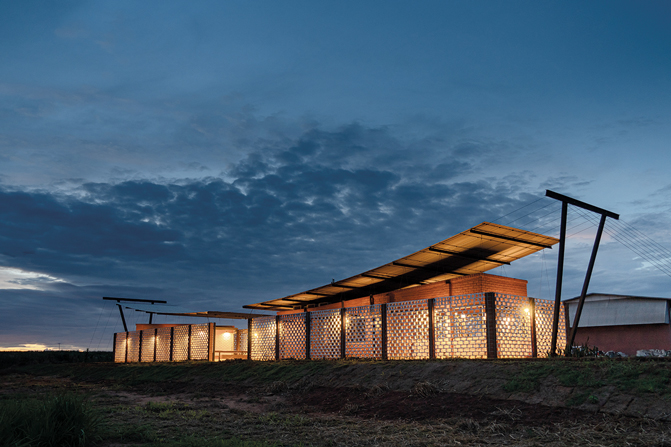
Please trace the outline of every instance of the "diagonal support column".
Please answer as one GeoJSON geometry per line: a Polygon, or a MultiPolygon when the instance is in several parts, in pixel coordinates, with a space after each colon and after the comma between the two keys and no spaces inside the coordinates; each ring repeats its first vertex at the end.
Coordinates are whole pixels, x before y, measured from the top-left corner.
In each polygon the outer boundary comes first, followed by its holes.
{"type": "Polygon", "coordinates": [[[565,354],[569,355],[573,346],[584,303],[592,273],[604,227],[607,216],[604,213],[601,217],[588,267],[576,313],[571,329],[570,335],[566,347],[565,354]]]}
{"type": "MultiPolygon", "coordinates": [[[[561,292],[565,246],[566,234],[566,223],[567,205],[570,204],[578,207],[601,215],[601,221],[585,281],[580,306],[576,315],[576,322],[573,327],[577,330],[577,323],[579,320],[582,306],[591,275],[597,251],[606,217],[610,217],[614,219],[619,219],[619,215],[610,211],[589,204],[555,192],[550,190],[546,190],[546,196],[558,200],[562,202],[562,212],[561,225],[560,246],[557,275],[557,282],[555,300],[550,356],[556,356],[558,328],[561,300],[561,292]]],[[[566,354],[570,354],[570,347],[572,345],[576,330],[572,329],[571,336],[568,341],[566,354]]]]}
{"type": "Polygon", "coordinates": [[[128,332],[128,330],[125,318],[121,304],[117,304],[121,317],[124,329],[124,332],[128,332]]]}

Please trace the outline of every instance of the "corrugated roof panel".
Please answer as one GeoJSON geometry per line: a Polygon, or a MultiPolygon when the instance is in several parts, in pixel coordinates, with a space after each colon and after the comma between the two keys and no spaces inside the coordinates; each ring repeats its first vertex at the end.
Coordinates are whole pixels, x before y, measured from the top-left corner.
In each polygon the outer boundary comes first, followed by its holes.
{"type": "Polygon", "coordinates": [[[245,308],[270,309],[279,304],[283,306],[290,302],[299,306],[328,303],[364,297],[371,295],[413,286],[441,281],[464,275],[482,273],[529,255],[545,248],[550,248],[560,241],[556,238],[515,228],[486,222],[433,245],[392,262],[340,281],[283,298],[245,306],[245,308]]]}

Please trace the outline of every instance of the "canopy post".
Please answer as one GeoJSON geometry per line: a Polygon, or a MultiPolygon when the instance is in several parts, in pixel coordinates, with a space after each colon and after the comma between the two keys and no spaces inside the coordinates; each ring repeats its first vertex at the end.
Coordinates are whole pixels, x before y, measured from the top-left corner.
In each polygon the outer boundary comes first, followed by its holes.
{"type": "Polygon", "coordinates": [[[555,300],[551,348],[550,356],[556,356],[556,350],[558,325],[561,301],[561,291],[566,233],[566,217],[568,204],[602,215],[600,221],[584,283],[579,304],[564,353],[565,357],[570,355],[581,313],[591,276],[606,218],[609,217],[618,220],[620,215],[555,192],[550,190],[546,190],[546,196],[558,200],[562,202],[562,208],[560,246],[557,275],[557,284],[555,294],[555,300]]]}

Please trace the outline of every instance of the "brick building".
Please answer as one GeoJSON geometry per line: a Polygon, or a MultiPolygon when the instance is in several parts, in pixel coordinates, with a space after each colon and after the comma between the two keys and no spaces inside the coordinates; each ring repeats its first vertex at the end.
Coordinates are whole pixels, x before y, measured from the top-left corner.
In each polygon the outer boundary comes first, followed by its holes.
{"type": "MultiPolygon", "coordinates": [[[[671,298],[648,297],[595,293],[591,293],[585,296],[585,301],[575,340],[575,345],[587,345],[591,347],[596,346],[602,351],[609,351],[622,352],[628,355],[636,355],[636,350],[649,349],[671,350],[671,326],[670,322],[671,304],[671,298]]],[[[574,322],[579,297],[575,297],[564,302],[568,307],[569,321],[574,322]]]]}
{"type": "MultiPolygon", "coordinates": [[[[417,252],[354,276],[289,296],[243,306],[248,309],[274,312],[274,315],[244,315],[248,320],[248,330],[221,330],[211,325],[195,325],[168,327],[148,327],[144,330],[115,334],[116,361],[155,361],[159,358],[174,360],[213,360],[244,356],[253,360],[364,358],[377,359],[505,358],[546,356],[550,348],[553,302],[527,297],[527,281],[488,274],[484,272],[556,245],[558,239],[510,227],[485,222],[417,252]],[[217,351],[222,346],[235,346],[235,351],[217,351]]],[[[563,306],[560,320],[559,343],[566,339],[563,306]]],[[[193,316],[214,316],[214,313],[201,313],[193,316]]]]}

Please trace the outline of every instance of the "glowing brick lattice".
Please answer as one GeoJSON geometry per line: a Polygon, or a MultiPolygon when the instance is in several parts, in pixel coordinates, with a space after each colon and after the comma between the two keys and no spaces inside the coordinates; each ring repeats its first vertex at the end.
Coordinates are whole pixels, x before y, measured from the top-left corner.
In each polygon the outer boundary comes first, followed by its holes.
{"type": "Polygon", "coordinates": [[[247,330],[245,329],[243,330],[239,330],[239,336],[240,340],[239,345],[239,350],[241,351],[245,351],[245,353],[248,349],[248,343],[247,330]]]}
{"type": "Polygon", "coordinates": [[[254,318],[252,321],[252,360],[275,360],[275,346],[276,324],[274,315],[269,317],[264,317],[254,318]]]}
{"type": "Polygon", "coordinates": [[[435,341],[435,346],[436,358],[442,359],[454,357],[452,322],[453,318],[452,307],[452,297],[434,298],[434,319],[435,341]]]}
{"type": "Polygon", "coordinates": [[[199,324],[191,325],[191,346],[190,344],[191,353],[190,360],[208,360],[209,356],[209,324],[205,323],[203,324],[199,324]]]}
{"type": "Polygon", "coordinates": [[[347,308],[345,319],[346,341],[346,357],[351,358],[369,358],[378,359],[382,358],[382,334],[381,305],[375,305],[347,308]]]}
{"type": "Polygon", "coordinates": [[[156,338],[156,362],[165,362],[170,361],[170,338],[171,328],[158,328],[156,338]]]}
{"type": "Polygon", "coordinates": [[[531,328],[531,320],[529,300],[525,297],[497,293],[495,296],[496,324],[497,358],[520,358],[531,357],[532,353],[531,328]]]}
{"type": "Polygon", "coordinates": [[[451,324],[452,338],[452,357],[465,358],[486,358],[487,354],[485,303],[484,294],[474,294],[450,297],[451,301],[452,325],[451,324]]]}
{"type": "Polygon", "coordinates": [[[126,343],[127,345],[126,336],[127,334],[124,332],[116,334],[115,343],[115,356],[114,361],[122,363],[126,361],[126,343]]]}
{"type": "Polygon", "coordinates": [[[340,358],[340,335],[341,325],[340,309],[317,311],[311,313],[310,350],[311,359],[335,359],[340,358]]]}
{"type": "Polygon", "coordinates": [[[305,359],[306,350],[305,346],[306,332],[305,319],[307,314],[303,313],[283,315],[280,318],[280,359],[305,359]]]}
{"type": "MultiPolygon", "coordinates": [[[[535,316],[537,347],[537,357],[548,357],[551,349],[552,326],[554,307],[554,302],[550,300],[536,299],[535,304],[536,315],[535,316]]],[[[557,343],[557,348],[564,350],[566,343],[566,334],[565,321],[564,306],[561,306],[559,319],[557,343]]]]}
{"type": "Polygon", "coordinates": [[[139,349],[140,331],[133,331],[128,333],[128,362],[139,362],[139,349]]]}
{"type": "Polygon", "coordinates": [[[427,300],[417,300],[394,303],[387,304],[387,321],[388,359],[429,359],[429,353],[428,329],[429,321],[427,300]]]}
{"type": "Polygon", "coordinates": [[[181,325],[173,328],[174,329],[173,340],[173,361],[184,361],[188,360],[188,325],[181,325]]]}
{"type": "Polygon", "coordinates": [[[154,346],[155,340],[154,333],[154,329],[140,331],[142,332],[142,343],[141,362],[154,362],[154,346]]]}
{"type": "MultiPolygon", "coordinates": [[[[436,358],[487,358],[485,294],[480,294],[433,298],[436,358]]],[[[428,300],[387,303],[387,353],[389,359],[429,359],[429,330],[428,300]]],[[[532,353],[529,298],[496,293],[495,297],[497,354],[498,358],[519,358],[530,357],[532,353]]],[[[382,359],[382,305],[345,308],[345,357],[382,359]]],[[[154,334],[156,334],[156,361],[170,361],[170,328],[143,330],[140,350],[140,332],[118,333],[115,346],[115,362],[154,362],[154,334]]],[[[310,312],[310,357],[316,359],[335,359],[341,356],[341,309],[310,312]]],[[[174,326],[173,330],[172,361],[183,361],[189,359],[189,347],[191,360],[207,360],[209,356],[209,324],[174,326]],[[189,326],[192,340],[189,346],[189,326]]],[[[280,358],[305,359],[306,339],[305,313],[280,316],[280,358]]],[[[276,316],[256,318],[252,320],[252,360],[275,360],[276,316]]],[[[539,357],[547,357],[550,349],[554,301],[535,299],[535,314],[537,353],[539,357]]],[[[557,347],[562,350],[567,340],[563,305],[560,311],[557,347]]],[[[248,330],[239,330],[235,339],[236,350],[246,352],[248,345],[248,330]]]]}

